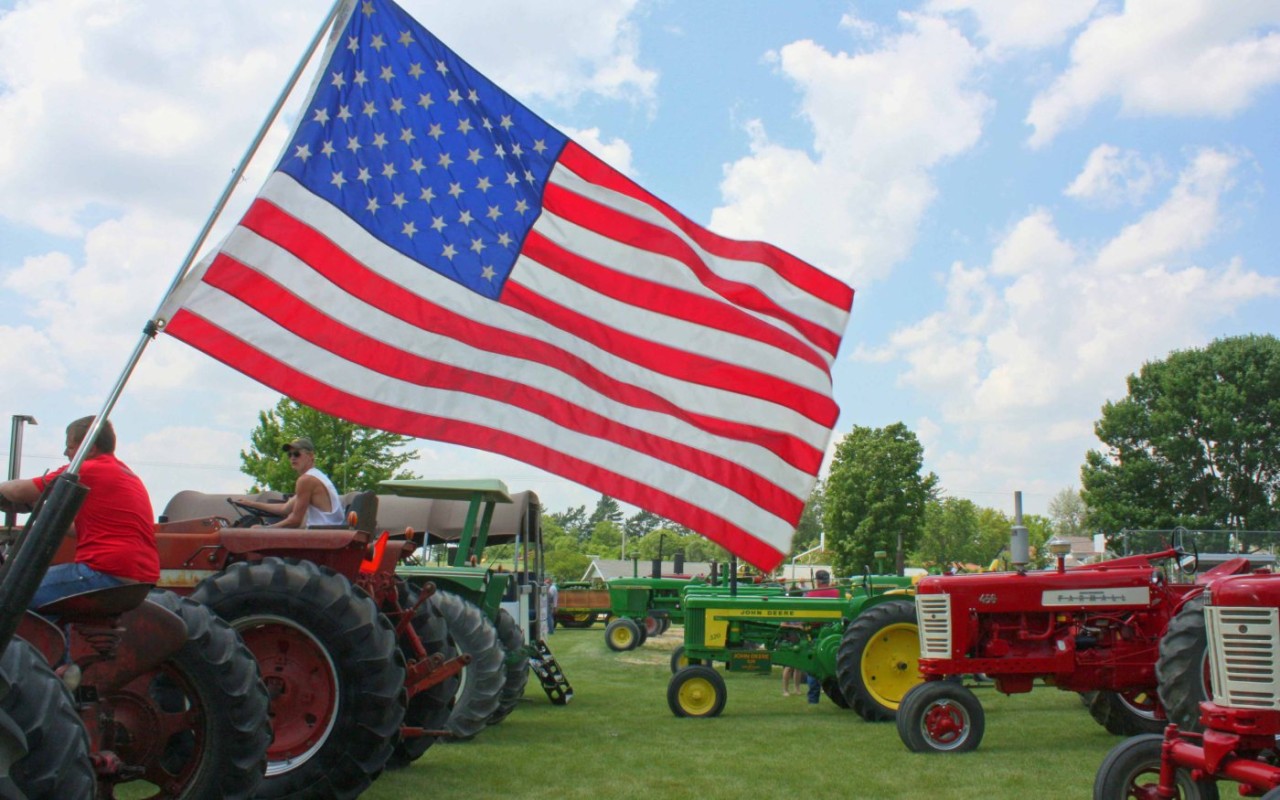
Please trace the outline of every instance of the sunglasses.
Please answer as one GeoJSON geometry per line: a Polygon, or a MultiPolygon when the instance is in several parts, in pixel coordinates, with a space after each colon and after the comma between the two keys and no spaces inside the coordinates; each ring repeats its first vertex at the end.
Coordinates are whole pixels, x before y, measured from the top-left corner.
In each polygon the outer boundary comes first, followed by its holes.
{"type": "Polygon", "coordinates": [[[304,451],[297,450],[293,450],[288,452],[288,458],[292,458],[301,457],[304,451]]]}

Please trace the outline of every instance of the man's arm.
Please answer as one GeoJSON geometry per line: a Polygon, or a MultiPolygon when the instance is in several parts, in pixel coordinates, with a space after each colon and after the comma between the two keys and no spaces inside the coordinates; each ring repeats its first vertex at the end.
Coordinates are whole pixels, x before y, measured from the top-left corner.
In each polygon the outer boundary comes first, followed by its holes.
{"type": "Polygon", "coordinates": [[[312,495],[317,490],[324,491],[323,486],[318,479],[313,476],[304,474],[299,477],[295,485],[295,494],[285,506],[285,518],[270,527],[293,528],[304,528],[308,508],[311,504],[312,495]]]}
{"type": "Polygon", "coordinates": [[[31,479],[16,479],[0,482],[0,505],[17,512],[26,512],[31,510],[42,493],[31,479]]]}

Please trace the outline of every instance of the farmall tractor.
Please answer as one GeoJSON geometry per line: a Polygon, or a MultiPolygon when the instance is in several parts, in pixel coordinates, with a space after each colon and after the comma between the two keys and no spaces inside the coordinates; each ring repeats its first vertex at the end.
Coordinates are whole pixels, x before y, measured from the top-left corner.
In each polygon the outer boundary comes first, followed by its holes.
{"type": "Polygon", "coordinates": [[[977,748],[986,727],[981,702],[959,679],[971,675],[983,676],[1005,694],[1029,693],[1037,680],[1086,695],[1092,716],[1112,734],[1127,735],[1162,730],[1166,715],[1159,701],[1155,670],[1160,642],[1178,610],[1217,579],[1250,571],[1248,559],[1235,557],[1196,577],[1194,583],[1174,583],[1169,578],[1187,554],[1177,549],[1064,568],[1065,550],[1051,542],[1058,560],[1056,570],[927,577],[917,587],[916,603],[920,624],[920,672],[925,681],[904,696],[896,721],[901,740],[915,752],[962,752],[977,748]]]}
{"type": "Polygon", "coordinates": [[[1212,697],[1199,705],[1199,718],[1191,725],[1170,724],[1163,733],[1134,737],[1116,746],[1104,760],[1095,779],[1094,800],[1125,800],[1135,798],[1217,799],[1217,781],[1236,781],[1240,796],[1280,799],[1280,630],[1280,574],[1230,577],[1217,581],[1203,594],[1203,609],[1187,609],[1201,616],[1199,630],[1207,634],[1207,657],[1199,658],[1198,638],[1187,634],[1178,645],[1171,636],[1162,649],[1161,696],[1195,696],[1200,690],[1199,671],[1208,667],[1212,697]],[[1169,668],[1183,662],[1196,665],[1194,671],[1169,668]]]}
{"type": "Polygon", "coordinates": [[[8,546],[0,581],[0,796],[73,800],[113,797],[121,785],[132,796],[159,798],[248,798],[256,795],[262,776],[270,733],[266,692],[253,657],[233,630],[202,606],[143,584],[129,584],[68,597],[40,608],[41,617],[25,610],[88,491],[73,475],[63,474],[48,489],[20,532],[6,525],[8,546]]]}
{"type": "Polygon", "coordinates": [[[268,521],[222,496],[183,491],[169,502],[163,518],[182,518],[158,525],[163,584],[205,603],[237,629],[259,661],[270,693],[274,735],[260,796],[355,796],[386,767],[406,766],[442,737],[470,738],[514,709],[531,663],[568,687],[550,655],[532,660],[524,650],[521,629],[500,605],[510,577],[483,569],[438,569],[407,564],[419,541],[453,542],[469,553],[491,534],[499,542],[528,537],[530,514],[536,525],[538,504],[533,493],[516,494],[517,504],[497,481],[388,482],[397,494],[343,496],[351,511],[348,527],[291,530],[249,526],[268,521]],[[513,513],[494,513],[500,501],[513,513]],[[512,621],[515,633],[494,622],[512,621]],[[392,537],[385,528],[404,532],[392,537]]]}

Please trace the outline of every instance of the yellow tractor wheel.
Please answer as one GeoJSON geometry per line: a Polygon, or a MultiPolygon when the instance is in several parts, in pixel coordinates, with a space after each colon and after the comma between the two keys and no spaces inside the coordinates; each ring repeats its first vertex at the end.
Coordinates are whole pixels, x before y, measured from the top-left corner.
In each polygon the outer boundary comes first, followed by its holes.
{"type": "Polygon", "coordinates": [[[696,665],[684,668],[674,675],[669,683],[667,695],[669,707],[676,717],[712,717],[719,716],[725,705],[727,698],[727,690],[723,679],[717,671],[708,666],[696,665]]]}
{"type": "Polygon", "coordinates": [[[851,707],[867,721],[881,721],[893,719],[905,694],[922,681],[918,671],[919,649],[918,628],[914,603],[907,600],[893,600],[864,610],[846,628],[837,655],[837,675],[841,691],[851,707]]]}
{"type": "Polygon", "coordinates": [[[633,620],[626,618],[618,618],[609,623],[605,631],[605,639],[608,647],[616,652],[628,651],[637,647],[641,641],[641,633],[639,627],[633,620]]]}

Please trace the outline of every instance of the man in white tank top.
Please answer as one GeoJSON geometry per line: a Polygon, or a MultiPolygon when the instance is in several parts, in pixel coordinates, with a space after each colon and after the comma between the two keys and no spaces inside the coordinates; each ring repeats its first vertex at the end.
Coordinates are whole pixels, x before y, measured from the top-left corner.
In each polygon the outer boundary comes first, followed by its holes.
{"type": "Polygon", "coordinates": [[[293,496],[283,504],[258,502],[242,498],[238,501],[246,506],[274,514],[283,514],[284,518],[270,527],[296,528],[326,525],[342,525],[345,521],[345,513],[336,489],[330,479],[321,471],[315,467],[315,449],[311,439],[301,436],[283,447],[298,477],[293,496]]]}

